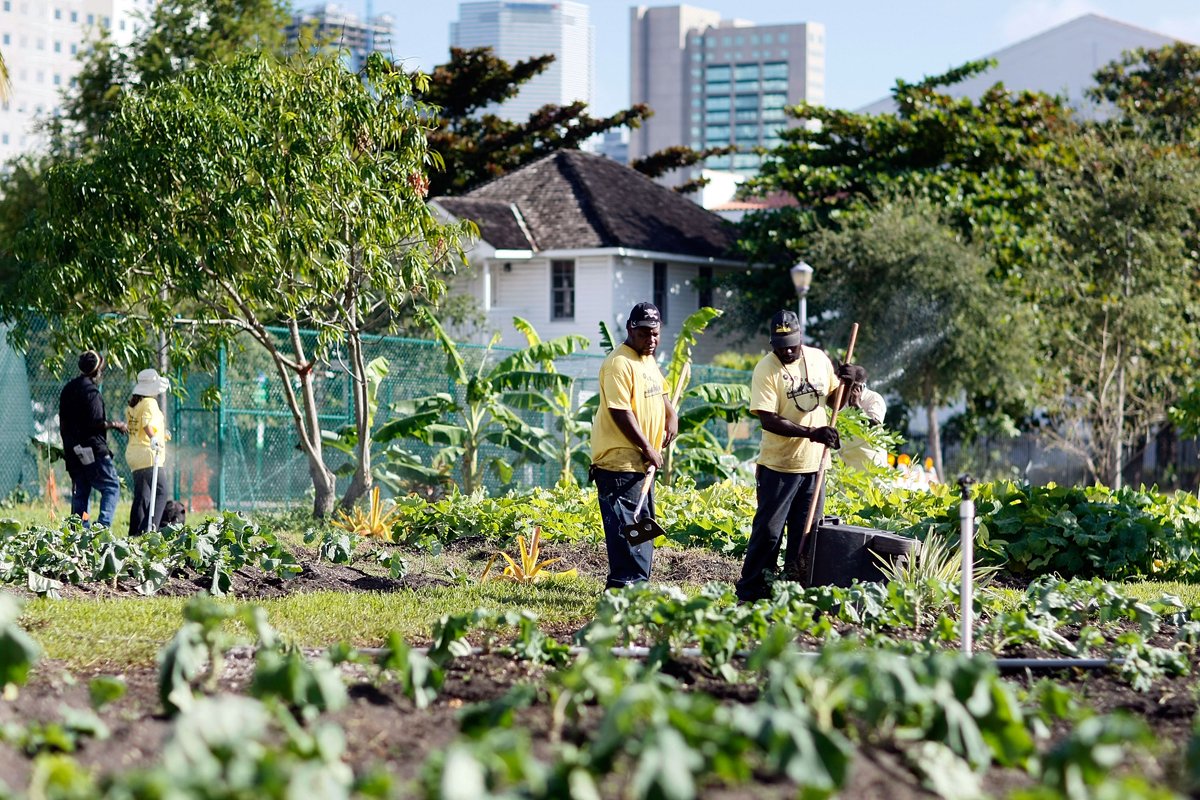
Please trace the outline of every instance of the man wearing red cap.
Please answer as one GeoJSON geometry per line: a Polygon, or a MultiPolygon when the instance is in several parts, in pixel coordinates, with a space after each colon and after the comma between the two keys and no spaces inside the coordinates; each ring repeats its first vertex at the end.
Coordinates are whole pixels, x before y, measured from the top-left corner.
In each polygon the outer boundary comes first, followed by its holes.
{"type": "Polygon", "coordinates": [[[81,374],[66,384],[60,395],[59,420],[66,468],[72,480],[72,514],[81,517],[87,526],[91,491],[98,490],[101,495],[100,511],[97,521],[101,527],[111,527],[119,495],[119,482],[107,440],[107,430],[112,429],[127,433],[126,423],[119,421],[109,421],[99,387],[105,363],[103,357],[92,349],[81,354],[77,363],[81,374]]]}
{"type": "MultiPolygon", "coordinates": [[[[634,512],[649,466],[661,470],[663,463],[662,451],[675,437],[678,430],[677,416],[669,400],[662,374],[654,358],[660,337],[661,317],[659,309],[651,303],[639,303],[633,307],[626,323],[627,339],[603,361],[599,376],[600,403],[593,423],[591,439],[592,463],[589,476],[596,482],[609,564],[606,588],[618,588],[649,580],[653,554],[653,541],[632,546],[622,535],[623,528],[634,521],[634,512]]],[[[644,513],[654,519],[654,495],[651,487],[644,513]]]]}

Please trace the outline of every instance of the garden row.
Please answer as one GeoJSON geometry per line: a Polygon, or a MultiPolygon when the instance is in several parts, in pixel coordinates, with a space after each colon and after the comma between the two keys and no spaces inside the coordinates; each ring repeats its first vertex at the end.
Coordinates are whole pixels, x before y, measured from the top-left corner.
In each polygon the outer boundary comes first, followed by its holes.
{"type": "MultiPolygon", "coordinates": [[[[1200,579],[1200,503],[1193,495],[1126,489],[1039,487],[1000,481],[976,488],[978,562],[1027,578],[1052,574],[1120,580],[1135,578],[1191,580],[1200,579]]],[[[104,529],[86,529],[70,519],[57,529],[0,520],[0,583],[22,585],[34,592],[53,596],[62,584],[119,583],[153,595],[172,574],[195,574],[214,595],[228,592],[234,571],[250,566],[283,580],[304,570],[272,524],[258,525],[228,512],[220,518],[131,539],[104,529]]],[[[406,573],[406,552],[435,552],[456,541],[475,540],[497,548],[509,548],[518,536],[529,538],[539,528],[543,542],[602,542],[602,528],[593,490],[563,484],[550,491],[541,489],[498,496],[453,494],[432,503],[416,496],[400,497],[386,515],[377,515],[372,524],[310,527],[306,537],[321,559],[344,565],[363,558],[364,533],[373,533],[381,545],[369,553],[394,579],[406,573]]],[[[705,549],[736,559],[744,552],[754,511],[753,488],[727,481],[698,489],[685,481],[656,489],[658,514],[667,532],[666,546],[705,549]]],[[[947,486],[917,493],[862,481],[858,486],[840,485],[827,509],[845,520],[924,539],[934,533],[953,544],[958,538],[958,497],[947,486]]]]}

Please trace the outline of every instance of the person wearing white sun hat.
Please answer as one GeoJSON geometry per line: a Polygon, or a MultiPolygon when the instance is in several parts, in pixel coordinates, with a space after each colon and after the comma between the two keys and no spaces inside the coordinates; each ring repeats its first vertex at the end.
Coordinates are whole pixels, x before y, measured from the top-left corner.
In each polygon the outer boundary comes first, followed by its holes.
{"type": "Polygon", "coordinates": [[[126,411],[126,419],[129,435],[125,457],[133,475],[133,502],[131,510],[129,532],[132,537],[158,528],[166,501],[166,477],[162,472],[165,462],[165,442],[170,438],[165,425],[165,418],[156,398],[168,390],[170,383],[152,368],[139,371],[126,411]]]}

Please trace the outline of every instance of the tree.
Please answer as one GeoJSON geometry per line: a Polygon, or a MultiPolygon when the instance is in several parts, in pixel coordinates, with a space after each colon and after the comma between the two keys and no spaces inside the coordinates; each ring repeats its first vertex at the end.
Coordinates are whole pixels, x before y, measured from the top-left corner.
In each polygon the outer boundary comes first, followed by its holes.
{"type": "Polygon", "coordinates": [[[1025,269],[1045,263],[1049,250],[1043,224],[1042,187],[1029,157],[1036,155],[1041,163],[1055,163],[1054,151],[1062,130],[1075,127],[1069,110],[1059,99],[1038,93],[1008,91],[999,84],[976,100],[951,96],[945,89],[987,68],[990,62],[974,62],[916,83],[898,82],[892,93],[897,105],[896,113],[864,114],[803,104],[787,112],[812,123],[782,132],[784,143],[772,151],[748,189],[757,194],[783,193],[796,198],[797,206],[755,213],[742,222],[738,244],[751,263],[776,265],[775,269],[730,276],[737,301],[722,323],[747,337],[760,330],[783,299],[794,295],[786,269],[803,258],[821,268],[819,289],[809,297],[812,333],[819,341],[825,337],[824,313],[840,275],[811,258],[810,237],[840,215],[900,193],[925,198],[945,210],[944,220],[967,240],[984,249],[993,262],[996,279],[1018,282],[1025,269]]]}
{"type": "Polygon", "coordinates": [[[875,381],[897,393],[908,404],[925,406],[929,427],[929,450],[940,478],[944,476],[938,409],[966,393],[1010,397],[1032,391],[1038,355],[1033,343],[1032,317],[1019,296],[1007,294],[989,278],[994,264],[947,223],[943,211],[924,199],[902,195],[845,216],[845,224],[820,229],[810,240],[811,256],[839,276],[827,305],[838,310],[838,318],[826,326],[830,331],[857,322],[861,328],[854,360],[866,363],[875,381]]]}
{"type": "Polygon", "coordinates": [[[1141,128],[1135,119],[1128,124],[1096,126],[1068,140],[1075,161],[1049,173],[1050,218],[1056,245],[1053,269],[1045,272],[1037,283],[1039,305],[1059,321],[1052,344],[1054,370],[1047,374],[1053,441],[1083,457],[1094,478],[1114,488],[1121,487],[1126,449],[1166,418],[1168,407],[1187,395],[1200,366],[1200,332],[1196,318],[1200,303],[1200,259],[1197,255],[1200,184],[1200,160],[1190,147],[1155,142],[1156,119],[1141,128]]]}
{"type": "Polygon", "coordinates": [[[107,123],[116,113],[125,94],[150,88],[200,64],[228,63],[245,50],[259,49],[280,54],[285,44],[284,29],[290,18],[287,5],[279,0],[165,0],[154,5],[145,24],[127,47],[117,46],[106,29],[80,53],[81,68],[72,87],[64,94],[63,115],[56,137],[57,146],[72,151],[93,145],[100,138],[107,123]]]}
{"type": "Polygon", "coordinates": [[[1111,104],[1126,119],[1137,120],[1144,130],[1171,141],[1186,141],[1193,135],[1200,115],[1200,46],[1177,42],[1157,49],[1139,48],[1124,54],[1122,58],[1103,67],[1094,74],[1095,85],[1086,92],[1091,99],[1111,104]]]}
{"type": "MultiPolygon", "coordinates": [[[[523,122],[506,121],[488,110],[517,94],[525,83],[543,72],[555,59],[550,54],[510,64],[495,56],[490,48],[466,49],[452,48],[449,62],[434,68],[424,100],[442,109],[430,135],[430,148],[444,160],[444,169],[431,174],[431,196],[461,194],[482,183],[505,174],[557,150],[578,149],[583,142],[600,133],[622,127],[638,128],[642,120],[654,112],[642,103],[602,119],[590,116],[583,101],[563,106],[545,105],[523,122]]],[[[712,148],[700,151],[672,147],[643,159],[633,167],[654,178],[671,170],[695,164],[710,156],[729,152],[731,148],[712,148]]],[[[689,191],[703,184],[692,182],[679,190],[689,191]]]]}
{"type": "Polygon", "coordinates": [[[0,302],[0,314],[15,321],[18,340],[27,329],[30,309],[49,318],[60,344],[77,343],[80,337],[101,330],[115,346],[133,348],[146,342],[148,330],[169,330],[172,362],[183,367],[212,357],[216,347],[245,333],[271,356],[307,460],[315,491],[314,515],[325,516],[333,509],[335,483],[322,455],[318,366],[329,347],[344,344],[349,352],[360,455],[348,499],[371,484],[368,376],[362,348],[363,321],[379,309],[416,297],[436,298],[444,289],[435,271],[462,254],[458,242],[469,226],[439,226],[425,204],[426,107],[413,99],[414,80],[374,54],[359,75],[348,73],[335,55],[301,54],[284,61],[260,51],[238,56],[232,64],[199,68],[124,98],[96,153],[66,159],[48,172],[49,204],[18,239],[20,280],[0,302]],[[180,303],[195,310],[186,325],[174,317],[180,303]],[[103,308],[122,309],[124,317],[108,318],[96,313],[103,308]],[[267,329],[273,323],[288,330],[282,342],[267,329]],[[304,341],[302,327],[319,331],[315,341],[304,341]]]}

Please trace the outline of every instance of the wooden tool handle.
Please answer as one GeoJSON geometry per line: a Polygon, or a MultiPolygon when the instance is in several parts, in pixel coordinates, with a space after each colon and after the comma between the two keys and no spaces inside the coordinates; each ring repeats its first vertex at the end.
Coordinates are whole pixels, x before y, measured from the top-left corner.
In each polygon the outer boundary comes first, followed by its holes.
{"type": "Polygon", "coordinates": [[[654,476],[656,469],[652,464],[647,470],[645,479],[644,479],[638,502],[635,508],[633,516],[635,521],[640,514],[653,482],[654,476]]]}
{"type": "MultiPolygon", "coordinates": [[[[825,473],[825,461],[828,451],[828,446],[822,445],[821,455],[814,494],[812,500],[809,504],[806,520],[801,538],[799,553],[804,554],[808,539],[813,525],[817,500],[822,490],[825,473]]],[[[835,425],[845,386],[844,382],[840,381],[834,396],[834,405],[829,425],[835,425]]],[[[852,323],[849,342],[844,363],[851,363],[859,327],[858,323],[852,323]]]]}

